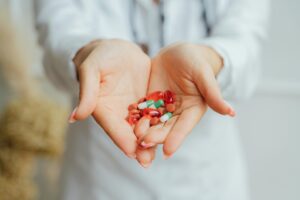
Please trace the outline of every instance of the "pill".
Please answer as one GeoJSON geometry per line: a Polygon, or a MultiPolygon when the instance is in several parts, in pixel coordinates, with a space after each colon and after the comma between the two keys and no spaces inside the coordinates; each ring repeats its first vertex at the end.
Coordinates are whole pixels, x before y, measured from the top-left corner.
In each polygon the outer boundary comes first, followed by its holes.
{"type": "Polygon", "coordinates": [[[160,107],[157,109],[161,116],[162,115],[164,114],[166,109],[164,107],[160,107]]]}
{"type": "Polygon", "coordinates": [[[136,118],[132,116],[129,116],[127,119],[128,123],[131,125],[132,125],[136,124],[139,119],[136,118]]]}
{"type": "Polygon", "coordinates": [[[161,116],[160,112],[156,109],[150,108],[145,108],[144,110],[143,108],[142,115],[145,116],[149,115],[151,117],[160,117],[161,116]]]}
{"type": "Polygon", "coordinates": [[[131,110],[129,112],[130,115],[135,114],[139,114],[141,112],[139,110],[135,109],[131,110]]]}
{"type": "Polygon", "coordinates": [[[160,99],[163,99],[164,95],[165,94],[161,91],[157,91],[153,92],[146,96],[147,101],[148,100],[152,100],[156,101],[160,99]]]}
{"type": "Polygon", "coordinates": [[[146,101],[147,99],[144,97],[138,100],[138,104],[146,101]]]}
{"type": "Polygon", "coordinates": [[[132,103],[134,104],[130,104],[128,107],[129,112],[130,111],[134,109],[137,109],[138,108],[138,104],[136,103],[132,103]]]}
{"type": "Polygon", "coordinates": [[[141,110],[146,108],[149,107],[154,104],[154,101],[152,100],[148,100],[144,102],[138,104],[138,108],[141,110]]]}
{"type": "Polygon", "coordinates": [[[153,117],[152,119],[151,117],[150,124],[151,126],[156,125],[160,122],[160,119],[157,117],[153,117]]]}
{"type": "Polygon", "coordinates": [[[133,114],[129,116],[135,118],[137,119],[140,119],[141,117],[141,115],[139,114],[133,114]]]}
{"type": "Polygon", "coordinates": [[[156,108],[160,108],[158,107],[164,106],[164,101],[161,99],[157,101],[153,104],[155,107],[156,108]]]}
{"type": "Polygon", "coordinates": [[[160,117],[160,121],[164,123],[165,122],[169,120],[172,116],[172,113],[168,112],[166,113],[162,116],[160,117]]]}
{"type": "Polygon", "coordinates": [[[161,99],[157,101],[148,108],[151,108],[156,109],[162,106],[164,106],[164,101],[161,99]]]}
{"type": "Polygon", "coordinates": [[[174,111],[175,111],[177,106],[175,104],[176,98],[176,94],[169,90],[167,90],[163,92],[161,91],[156,91],[149,94],[145,97],[139,99],[137,103],[133,103],[128,106],[128,110],[129,112],[127,117],[126,120],[132,125],[136,124],[140,119],[140,118],[144,117],[148,118],[151,122],[149,123],[152,125],[158,124],[161,120],[161,122],[165,122],[169,120],[172,116],[174,111]]]}
{"type": "Polygon", "coordinates": [[[172,92],[168,90],[164,92],[164,98],[163,99],[166,104],[170,104],[175,102],[175,94],[172,92]]]}
{"type": "Polygon", "coordinates": [[[176,108],[175,104],[167,104],[166,107],[167,112],[174,112],[176,108]]]}

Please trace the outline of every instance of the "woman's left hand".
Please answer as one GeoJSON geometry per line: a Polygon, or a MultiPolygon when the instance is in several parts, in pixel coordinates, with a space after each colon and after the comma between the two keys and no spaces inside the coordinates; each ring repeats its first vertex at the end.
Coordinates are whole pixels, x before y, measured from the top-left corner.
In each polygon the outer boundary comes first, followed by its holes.
{"type": "Polygon", "coordinates": [[[206,46],[182,43],[172,45],[162,49],[158,55],[152,59],[151,72],[148,93],[159,90],[161,91],[170,90],[176,94],[176,110],[172,118],[164,124],[160,124],[150,127],[149,120],[143,119],[138,123],[135,129],[135,133],[139,139],[141,146],[149,149],[148,155],[138,155],[138,160],[143,160],[143,156],[149,156],[144,160],[144,164],[147,161],[151,162],[154,156],[155,146],[158,144],[163,144],[163,149],[165,158],[171,157],[179,147],[185,138],[191,131],[204,115],[208,106],[220,114],[234,116],[235,112],[231,106],[223,99],[215,77],[221,69],[223,65],[222,58],[212,49],[206,46]]]}

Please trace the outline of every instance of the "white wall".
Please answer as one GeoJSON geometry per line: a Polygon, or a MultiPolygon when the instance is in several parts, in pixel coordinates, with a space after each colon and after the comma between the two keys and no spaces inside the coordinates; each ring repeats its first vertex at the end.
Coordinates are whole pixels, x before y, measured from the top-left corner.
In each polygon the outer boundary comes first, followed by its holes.
{"type": "Polygon", "coordinates": [[[300,85],[300,66],[299,62],[300,54],[300,11],[300,0],[272,0],[273,5],[270,30],[270,38],[266,45],[263,62],[263,81],[252,99],[238,106],[239,124],[248,161],[250,174],[250,183],[253,200],[300,200],[300,85]]]}

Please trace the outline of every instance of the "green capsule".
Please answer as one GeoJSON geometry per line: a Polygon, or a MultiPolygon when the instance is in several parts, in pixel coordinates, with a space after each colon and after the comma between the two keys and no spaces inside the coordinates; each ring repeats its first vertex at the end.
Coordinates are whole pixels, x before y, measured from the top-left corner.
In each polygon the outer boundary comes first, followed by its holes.
{"type": "Polygon", "coordinates": [[[162,106],[164,106],[164,101],[161,99],[155,102],[155,103],[150,106],[150,108],[152,108],[156,109],[162,106]]]}
{"type": "Polygon", "coordinates": [[[138,103],[138,108],[141,110],[146,108],[149,107],[155,103],[153,100],[148,100],[144,102],[143,102],[139,104],[138,103]]]}
{"type": "Polygon", "coordinates": [[[166,113],[162,116],[160,117],[160,121],[164,123],[165,122],[169,120],[172,116],[172,113],[168,112],[166,113]]]}
{"type": "Polygon", "coordinates": [[[161,98],[160,100],[156,101],[154,104],[156,108],[158,108],[162,106],[164,106],[164,102],[161,98]]]}

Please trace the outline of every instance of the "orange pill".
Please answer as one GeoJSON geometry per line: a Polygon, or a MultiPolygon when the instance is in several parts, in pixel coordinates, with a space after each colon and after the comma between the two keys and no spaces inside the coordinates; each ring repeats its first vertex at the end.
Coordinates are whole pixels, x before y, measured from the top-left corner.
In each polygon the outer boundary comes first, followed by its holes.
{"type": "Polygon", "coordinates": [[[141,118],[141,115],[139,114],[131,114],[130,116],[134,118],[139,119],[141,118]]]}
{"type": "Polygon", "coordinates": [[[129,114],[131,115],[136,114],[140,114],[140,111],[136,109],[131,109],[133,110],[130,110],[129,114]]]}
{"type": "Polygon", "coordinates": [[[176,108],[177,107],[173,104],[167,104],[166,106],[166,110],[169,112],[174,112],[176,108]]]}
{"type": "Polygon", "coordinates": [[[153,117],[152,119],[151,117],[150,124],[151,126],[156,125],[160,122],[160,121],[158,117],[153,117]]]}
{"type": "Polygon", "coordinates": [[[130,111],[134,109],[137,109],[138,108],[138,104],[136,103],[132,103],[134,104],[130,104],[128,107],[129,112],[130,111]]]}

